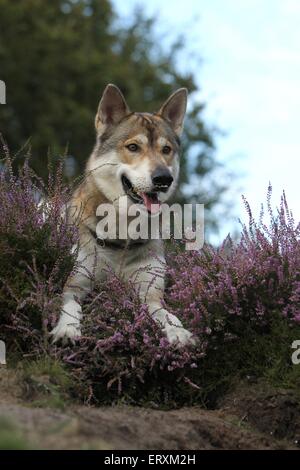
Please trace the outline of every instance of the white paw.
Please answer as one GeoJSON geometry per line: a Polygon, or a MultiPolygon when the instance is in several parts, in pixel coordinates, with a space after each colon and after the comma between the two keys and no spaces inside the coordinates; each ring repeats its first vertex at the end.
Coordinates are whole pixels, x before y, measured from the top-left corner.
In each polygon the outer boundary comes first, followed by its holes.
{"type": "Polygon", "coordinates": [[[172,344],[177,344],[179,348],[180,347],[188,345],[196,345],[196,341],[193,337],[192,333],[191,333],[187,330],[181,326],[173,325],[166,325],[164,329],[163,330],[167,337],[168,341],[172,344]]]}
{"type": "Polygon", "coordinates": [[[196,345],[197,341],[190,332],[183,327],[181,321],[177,317],[161,307],[153,312],[153,317],[162,327],[162,329],[166,336],[170,344],[177,344],[177,347],[180,347],[188,345],[196,345]]]}
{"type": "Polygon", "coordinates": [[[69,341],[73,343],[74,343],[75,339],[79,338],[81,335],[80,324],[77,322],[70,323],[73,321],[69,319],[69,323],[60,320],[57,325],[50,333],[53,337],[53,343],[55,343],[59,341],[59,340],[63,340],[65,342],[69,341]]]}

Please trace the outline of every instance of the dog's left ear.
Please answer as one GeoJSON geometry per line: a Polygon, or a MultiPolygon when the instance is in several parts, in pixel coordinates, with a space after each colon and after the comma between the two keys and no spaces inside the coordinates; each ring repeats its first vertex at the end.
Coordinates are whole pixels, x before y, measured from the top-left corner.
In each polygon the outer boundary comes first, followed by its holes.
{"type": "Polygon", "coordinates": [[[108,84],[105,89],[101,98],[95,120],[95,125],[97,130],[100,131],[105,127],[109,125],[115,125],[120,122],[123,117],[130,113],[130,111],[123,95],[117,86],[112,84],[108,84]]]}
{"type": "Polygon", "coordinates": [[[160,115],[167,120],[175,132],[179,137],[182,132],[184,117],[186,112],[187,102],[187,88],[180,88],[170,96],[160,109],[158,113],[160,115]]]}

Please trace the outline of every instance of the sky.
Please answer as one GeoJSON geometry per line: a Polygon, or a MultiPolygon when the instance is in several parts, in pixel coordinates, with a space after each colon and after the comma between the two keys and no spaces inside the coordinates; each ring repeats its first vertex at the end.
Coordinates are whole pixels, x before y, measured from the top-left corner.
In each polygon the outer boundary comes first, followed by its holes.
{"type": "Polygon", "coordinates": [[[221,222],[220,238],[236,228],[238,218],[246,220],[241,200],[241,193],[246,196],[255,214],[259,212],[261,203],[265,201],[268,182],[272,183],[274,208],[279,205],[281,193],[285,190],[289,204],[297,223],[300,219],[299,190],[300,154],[300,0],[112,0],[116,10],[122,18],[130,18],[130,14],[136,5],[142,5],[144,13],[156,16],[158,31],[167,32],[170,38],[183,32],[186,37],[186,51],[179,66],[184,70],[193,70],[201,90],[195,98],[207,102],[205,117],[207,123],[218,126],[226,135],[217,139],[217,157],[239,176],[233,180],[228,196],[236,200],[231,216],[221,222]],[[200,65],[192,57],[194,51],[204,59],[200,65]]]}

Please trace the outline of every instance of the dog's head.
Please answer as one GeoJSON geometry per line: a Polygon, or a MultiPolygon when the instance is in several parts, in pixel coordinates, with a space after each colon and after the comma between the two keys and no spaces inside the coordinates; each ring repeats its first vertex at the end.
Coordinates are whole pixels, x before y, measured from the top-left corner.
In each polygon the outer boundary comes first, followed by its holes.
{"type": "Polygon", "coordinates": [[[165,202],[175,190],[179,172],[179,154],[180,140],[187,101],[187,90],[182,88],[173,93],[156,114],[130,112],[123,95],[117,87],[110,84],[106,88],[101,99],[95,121],[97,133],[97,142],[93,153],[87,165],[88,172],[92,175],[97,186],[109,201],[116,201],[119,197],[127,195],[130,202],[143,204],[150,214],[159,211],[160,202],[165,202]]]}

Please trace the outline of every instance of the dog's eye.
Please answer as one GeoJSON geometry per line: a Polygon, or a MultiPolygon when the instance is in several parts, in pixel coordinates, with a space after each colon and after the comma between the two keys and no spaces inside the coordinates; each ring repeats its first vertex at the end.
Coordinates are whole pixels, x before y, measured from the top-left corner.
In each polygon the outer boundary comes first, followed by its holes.
{"type": "Polygon", "coordinates": [[[166,147],[165,145],[162,149],[162,153],[166,155],[170,154],[171,152],[171,147],[166,145],[166,147]]]}
{"type": "Polygon", "coordinates": [[[127,149],[131,152],[137,152],[139,149],[138,145],[134,143],[130,143],[132,144],[127,145],[127,149]]]}

